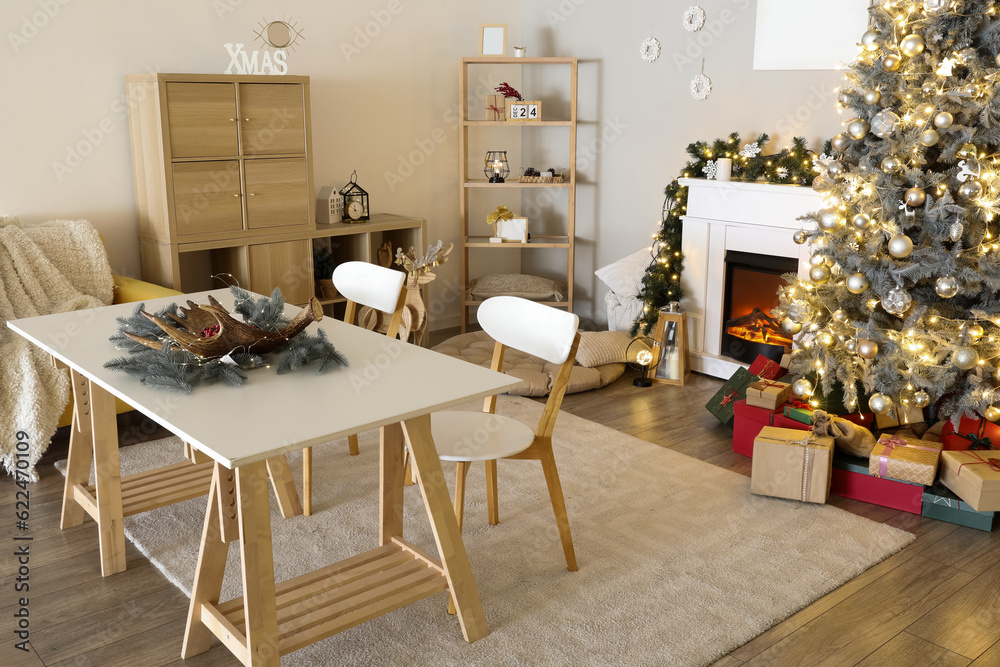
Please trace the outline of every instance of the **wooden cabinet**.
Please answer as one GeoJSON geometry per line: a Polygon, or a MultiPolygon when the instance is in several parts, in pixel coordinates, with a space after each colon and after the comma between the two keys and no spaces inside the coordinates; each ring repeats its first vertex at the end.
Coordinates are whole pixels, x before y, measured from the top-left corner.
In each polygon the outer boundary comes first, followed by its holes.
{"type": "MultiPolygon", "coordinates": [[[[459,88],[460,123],[459,144],[460,168],[461,278],[468,292],[470,281],[478,277],[473,267],[481,264],[482,253],[490,252],[539,251],[558,251],[564,255],[566,297],[561,301],[545,302],[551,306],[573,310],[576,186],[577,97],[578,62],[576,58],[552,57],[527,58],[489,57],[471,57],[461,59],[459,88]],[[566,106],[562,118],[547,118],[544,112],[539,122],[517,122],[483,119],[486,100],[470,98],[469,93],[477,83],[487,80],[480,66],[561,66],[568,75],[565,84],[566,96],[556,106],[566,106]],[[470,145],[478,145],[477,137],[469,136],[486,128],[506,133],[520,131],[522,145],[529,143],[537,134],[556,127],[568,129],[566,148],[568,177],[562,182],[520,182],[517,165],[510,165],[511,173],[504,183],[489,183],[481,171],[483,154],[470,155],[470,145]],[[530,239],[527,243],[506,242],[493,244],[480,230],[485,229],[485,223],[470,224],[470,211],[476,197],[501,192],[512,200],[527,188],[552,188],[551,192],[566,192],[565,217],[556,235],[537,234],[537,226],[529,220],[530,239]],[[470,106],[475,101],[479,106],[471,113],[470,106]]],[[[475,309],[481,302],[466,295],[462,309],[462,332],[466,331],[473,320],[475,309]]]]}

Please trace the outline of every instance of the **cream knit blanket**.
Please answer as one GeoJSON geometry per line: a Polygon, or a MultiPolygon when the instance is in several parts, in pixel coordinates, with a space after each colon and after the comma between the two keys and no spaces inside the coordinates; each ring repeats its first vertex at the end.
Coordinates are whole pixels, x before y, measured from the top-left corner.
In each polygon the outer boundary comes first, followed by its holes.
{"type": "MultiPolygon", "coordinates": [[[[113,279],[103,244],[92,224],[85,220],[55,220],[39,224],[22,224],[15,218],[0,216],[0,319],[10,320],[108,305],[113,299],[113,279]]],[[[70,397],[70,384],[67,371],[54,368],[47,354],[5,326],[0,329],[0,456],[7,472],[13,476],[17,470],[36,481],[35,465],[47,448],[70,397]],[[24,442],[27,435],[28,451],[16,450],[18,441],[24,442]],[[18,452],[23,458],[19,468],[17,464],[18,452]]]]}

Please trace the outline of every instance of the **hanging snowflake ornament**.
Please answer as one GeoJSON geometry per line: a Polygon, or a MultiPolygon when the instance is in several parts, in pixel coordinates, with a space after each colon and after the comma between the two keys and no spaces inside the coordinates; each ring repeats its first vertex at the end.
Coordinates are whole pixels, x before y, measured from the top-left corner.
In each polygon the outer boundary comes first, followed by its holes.
{"type": "Polygon", "coordinates": [[[690,90],[692,97],[697,100],[704,100],[708,98],[712,91],[712,82],[710,78],[703,74],[697,74],[692,80],[690,84],[690,90]]]}
{"type": "Polygon", "coordinates": [[[706,18],[705,10],[699,6],[693,5],[686,10],[683,16],[683,25],[688,32],[697,32],[704,26],[706,18]]]}
{"type": "Polygon", "coordinates": [[[643,41],[640,47],[641,56],[644,61],[651,63],[657,60],[660,54],[661,48],[660,42],[654,37],[651,36],[643,41]]]}
{"type": "Polygon", "coordinates": [[[716,179],[718,172],[718,165],[717,161],[713,160],[707,162],[705,166],[702,169],[703,173],[705,174],[707,179],[716,179]]]}
{"type": "Polygon", "coordinates": [[[789,173],[788,169],[785,167],[779,167],[775,170],[777,175],[780,179],[784,179],[788,177],[789,173]]]}
{"type": "Polygon", "coordinates": [[[755,157],[761,153],[761,149],[757,141],[746,145],[740,150],[739,154],[741,157],[750,158],[755,157]]]}

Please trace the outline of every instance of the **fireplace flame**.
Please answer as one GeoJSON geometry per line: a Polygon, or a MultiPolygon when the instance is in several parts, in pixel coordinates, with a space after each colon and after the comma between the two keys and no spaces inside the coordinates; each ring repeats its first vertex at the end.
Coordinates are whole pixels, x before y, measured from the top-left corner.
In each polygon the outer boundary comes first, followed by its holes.
{"type": "Polygon", "coordinates": [[[781,328],[779,322],[759,309],[755,307],[751,313],[728,321],[725,325],[725,332],[730,335],[746,341],[788,347],[792,347],[792,340],[781,328]]]}

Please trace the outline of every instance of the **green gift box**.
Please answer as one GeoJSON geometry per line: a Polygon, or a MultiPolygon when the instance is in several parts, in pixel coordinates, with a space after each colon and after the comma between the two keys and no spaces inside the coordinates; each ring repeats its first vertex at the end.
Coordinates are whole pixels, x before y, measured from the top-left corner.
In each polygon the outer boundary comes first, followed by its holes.
{"type": "Polygon", "coordinates": [[[978,512],[973,509],[938,480],[934,485],[925,490],[922,496],[922,508],[921,515],[931,518],[988,532],[993,529],[997,512],[978,512]]]}
{"type": "Polygon", "coordinates": [[[734,412],[735,403],[746,398],[747,389],[750,384],[760,379],[741,366],[717,393],[710,400],[705,406],[719,421],[728,426],[732,426],[735,417],[734,412]]]}
{"type": "Polygon", "coordinates": [[[784,416],[804,424],[809,425],[813,424],[813,417],[814,411],[810,409],[794,407],[790,405],[784,405],[784,416]]]}

